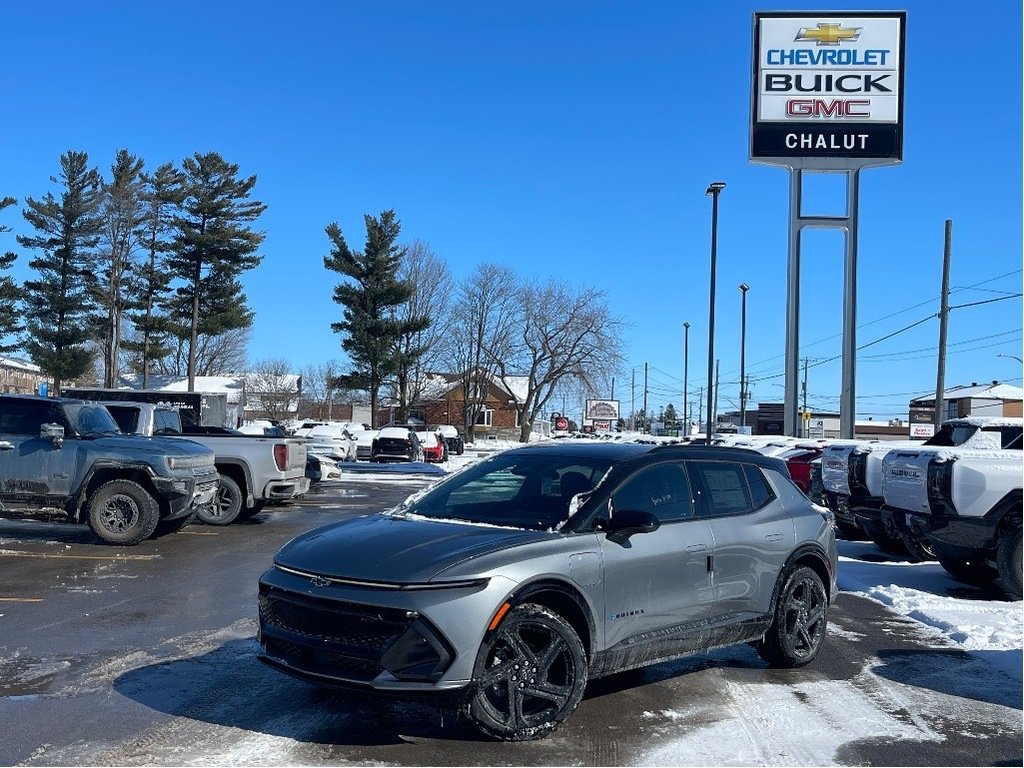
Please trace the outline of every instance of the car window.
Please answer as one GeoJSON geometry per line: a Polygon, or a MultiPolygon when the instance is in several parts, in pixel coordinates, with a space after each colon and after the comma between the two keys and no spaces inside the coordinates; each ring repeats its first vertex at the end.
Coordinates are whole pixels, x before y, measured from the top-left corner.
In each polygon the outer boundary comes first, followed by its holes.
{"type": "Polygon", "coordinates": [[[175,434],[180,433],[180,421],[175,411],[157,410],[154,415],[154,434],[175,434]]]}
{"type": "Polygon", "coordinates": [[[571,498],[596,486],[608,469],[608,461],[596,459],[582,464],[577,458],[549,453],[524,456],[509,452],[478,463],[452,476],[422,496],[396,508],[394,514],[408,513],[428,517],[538,530],[552,530],[569,518],[571,498]]]}
{"type": "Polygon", "coordinates": [[[110,404],[106,406],[121,431],[127,434],[134,434],[137,428],[139,413],[137,409],[129,407],[123,407],[110,404]]]}
{"type": "Polygon", "coordinates": [[[774,494],[764,477],[763,473],[758,467],[748,464],[743,465],[749,489],[751,494],[752,508],[756,510],[762,507],[774,498],[774,494]]]}
{"type": "Polygon", "coordinates": [[[689,466],[694,483],[697,488],[697,515],[702,516],[719,516],[741,514],[751,511],[753,506],[743,467],[741,463],[707,461],[690,461],[689,466]]]}
{"type": "Polygon", "coordinates": [[[612,495],[612,516],[618,510],[646,511],[656,516],[660,522],[666,523],[693,518],[692,496],[686,473],[682,465],[678,463],[664,463],[643,468],[626,480],[612,495]]]}
{"type": "Polygon", "coordinates": [[[1007,426],[997,428],[1001,435],[1001,447],[1005,450],[1022,450],[1022,432],[1024,432],[1024,428],[1020,427],[1007,426]]]}
{"type": "Polygon", "coordinates": [[[37,401],[23,401],[7,400],[0,408],[0,433],[10,434],[39,436],[43,423],[60,423],[67,428],[52,405],[37,401]]]}

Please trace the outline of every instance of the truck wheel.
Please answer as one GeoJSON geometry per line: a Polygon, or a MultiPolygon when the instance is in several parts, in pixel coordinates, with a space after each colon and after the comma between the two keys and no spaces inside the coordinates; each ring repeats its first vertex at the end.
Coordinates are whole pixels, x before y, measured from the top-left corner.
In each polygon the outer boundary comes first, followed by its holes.
{"type": "Polygon", "coordinates": [[[87,510],[89,527],[97,537],[109,544],[133,545],[152,536],[159,521],[159,510],[156,500],[139,484],[130,480],[120,479],[109,481],[98,488],[89,499],[87,510]]]}
{"type": "Polygon", "coordinates": [[[1012,600],[1020,600],[1022,596],[1022,528],[1019,524],[1000,537],[997,550],[997,561],[998,571],[1002,584],[1004,593],[1012,600]]]}
{"type": "Polygon", "coordinates": [[[219,484],[214,502],[198,510],[198,517],[204,524],[223,526],[233,523],[241,512],[243,503],[243,496],[241,488],[231,477],[221,474],[219,478],[219,484]]]}
{"type": "Polygon", "coordinates": [[[541,738],[555,729],[573,713],[583,696],[588,677],[587,657],[578,635],[562,617],[541,605],[527,604],[510,610],[492,636],[482,644],[476,660],[473,692],[464,706],[465,715],[485,734],[505,741],[523,741],[541,738]]]}

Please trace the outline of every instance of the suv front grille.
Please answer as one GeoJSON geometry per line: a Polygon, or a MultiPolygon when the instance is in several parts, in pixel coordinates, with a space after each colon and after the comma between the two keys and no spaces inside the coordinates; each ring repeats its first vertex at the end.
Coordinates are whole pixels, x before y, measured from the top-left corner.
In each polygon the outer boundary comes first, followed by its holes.
{"type": "Polygon", "coordinates": [[[454,658],[450,646],[433,627],[415,612],[320,598],[261,585],[258,601],[262,644],[268,658],[284,663],[293,671],[339,681],[368,682],[386,670],[400,677],[412,680],[436,680],[454,658]]]}

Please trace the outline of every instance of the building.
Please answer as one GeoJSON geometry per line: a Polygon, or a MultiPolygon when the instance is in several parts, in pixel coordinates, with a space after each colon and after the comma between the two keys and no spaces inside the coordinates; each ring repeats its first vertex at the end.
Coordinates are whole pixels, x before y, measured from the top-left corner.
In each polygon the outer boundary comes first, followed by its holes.
{"type": "MultiPolygon", "coordinates": [[[[515,404],[525,401],[528,383],[526,376],[506,377],[504,383],[496,377],[484,375],[484,381],[472,395],[471,402],[480,404],[480,409],[474,424],[474,439],[499,439],[518,440],[520,427],[519,414],[515,404]]],[[[463,383],[467,377],[463,374],[441,373],[428,373],[422,384],[419,396],[409,409],[408,422],[431,426],[441,424],[453,425],[466,434],[468,409],[463,383]]],[[[395,408],[389,406],[379,409],[375,423],[377,427],[395,420],[395,408]]]]}
{"type": "MultiPolygon", "coordinates": [[[[970,416],[1005,417],[1022,417],[1024,398],[1024,388],[992,381],[990,385],[973,383],[969,386],[955,386],[944,391],[943,396],[943,411],[941,421],[970,416]]],[[[910,437],[916,439],[926,439],[934,435],[935,396],[921,396],[909,402],[910,437]]]]}
{"type": "Polygon", "coordinates": [[[3,393],[24,394],[37,394],[41,384],[49,384],[48,380],[42,373],[40,367],[34,364],[8,357],[0,356],[0,389],[3,393]]]}

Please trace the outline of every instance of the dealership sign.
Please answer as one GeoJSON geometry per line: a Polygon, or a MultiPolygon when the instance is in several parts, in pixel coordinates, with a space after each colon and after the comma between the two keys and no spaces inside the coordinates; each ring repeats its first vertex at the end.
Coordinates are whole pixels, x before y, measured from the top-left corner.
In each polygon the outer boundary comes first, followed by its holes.
{"type": "Polygon", "coordinates": [[[584,418],[588,420],[611,420],[618,419],[619,415],[619,401],[607,399],[587,399],[585,405],[585,409],[584,418]]]}
{"type": "Polygon", "coordinates": [[[754,60],[750,160],[794,167],[832,167],[835,160],[848,161],[850,165],[876,165],[902,162],[903,150],[903,104],[905,12],[759,12],[754,15],[754,60]]]}

